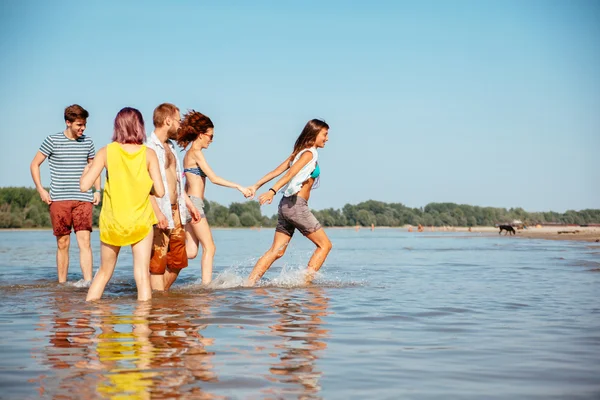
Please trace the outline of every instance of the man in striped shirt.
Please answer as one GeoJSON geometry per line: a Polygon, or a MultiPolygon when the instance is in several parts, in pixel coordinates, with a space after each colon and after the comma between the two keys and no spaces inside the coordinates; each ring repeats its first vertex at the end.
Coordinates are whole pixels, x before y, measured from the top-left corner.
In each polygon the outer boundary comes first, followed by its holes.
{"type": "Polygon", "coordinates": [[[50,215],[54,234],[57,240],[57,250],[56,259],[59,284],[67,281],[69,258],[70,235],[73,227],[80,251],[80,264],[84,281],[91,282],[93,261],[90,239],[92,224],[93,205],[98,205],[100,201],[100,177],[95,183],[95,194],[91,190],[82,194],[80,190],[79,182],[83,171],[87,164],[91,162],[95,155],[95,148],[92,140],[83,134],[86,128],[86,123],[89,113],[80,106],[75,104],[66,108],[64,114],[66,129],[62,132],[48,136],[44,141],[35,156],[30,166],[32,177],[38,192],[42,200],[49,205],[50,215]],[[50,194],[46,191],[41,182],[40,166],[48,157],[51,177],[50,194]]]}

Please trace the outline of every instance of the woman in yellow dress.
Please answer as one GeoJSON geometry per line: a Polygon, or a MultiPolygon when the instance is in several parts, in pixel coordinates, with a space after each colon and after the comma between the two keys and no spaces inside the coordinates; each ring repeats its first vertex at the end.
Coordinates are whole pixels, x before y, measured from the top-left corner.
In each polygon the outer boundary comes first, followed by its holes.
{"type": "Polygon", "coordinates": [[[121,246],[132,245],[134,277],[138,292],[138,301],[151,300],[149,266],[153,236],[153,226],[157,221],[148,196],[162,197],[165,192],[159,168],[158,159],[155,152],[143,144],[146,138],[142,114],[137,109],[126,107],[119,112],[115,119],[112,143],[99,150],[92,163],[86,167],[80,180],[80,188],[82,192],[87,191],[105,168],[107,170],[103,201],[99,222],[101,246],[101,265],[91,284],[86,301],[96,300],[101,298],[106,285],[112,276],[121,246]]]}

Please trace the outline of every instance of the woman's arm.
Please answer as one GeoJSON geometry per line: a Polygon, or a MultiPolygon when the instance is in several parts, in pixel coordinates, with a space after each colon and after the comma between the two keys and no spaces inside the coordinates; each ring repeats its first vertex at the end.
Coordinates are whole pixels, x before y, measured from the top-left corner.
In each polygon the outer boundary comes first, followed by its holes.
{"type": "Polygon", "coordinates": [[[291,156],[285,160],[277,167],[272,171],[268,173],[264,176],[255,184],[250,188],[255,192],[262,186],[266,183],[285,172],[289,167],[290,160],[291,156]]]}
{"type": "Polygon", "coordinates": [[[269,205],[270,204],[276,193],[292,179],[295,175],[299,173],[301,169],[305,166],[312,160],[313,156],[312,152],[306,150],[300,157],[289,169],[286,174],[281,177],[272,187],[274,192],[270,190],[259,197],[259,202],[262,206],[266,201],[269,205]]]}
{"type": "Polygon", "coordinates": [[[148,171],[153,182],[153,189],[151,194],[156,197],[163,197],[165,193],[165,189],[162,181],[162,177],[160,171],[158,159],[156,154],[153,149],[147,148],[147,163],[148,171]]]}
{"type": "Polygon", "coordinates": [[[245,188],[240,185],[217,176],[207,163],[204,156],[201,151],[195,151],[192,155],[193,159],[201,169],[206,175],[209,180],[214,184],[226,187],[238,189],[239,191],[243,193],[245,192],[245,188]]]}
{"type": "Polygon", "coordinates": [[[80,188],[81,192],[86,192],[92,187],[99,177],[106,164],[106,147],[99,150],[92,162],[87,164],[84,170],[80,179],[80,188]]]}

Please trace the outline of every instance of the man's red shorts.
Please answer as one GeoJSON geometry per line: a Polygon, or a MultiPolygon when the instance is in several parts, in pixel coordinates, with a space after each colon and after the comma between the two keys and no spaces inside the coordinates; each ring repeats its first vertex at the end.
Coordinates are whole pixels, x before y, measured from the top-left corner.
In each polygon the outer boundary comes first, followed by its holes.
{"type": "Polygon", "coordinates": [[[64,200],[60,201],[53,201],[50,205],[49,209],[54,236],[61,236],[70,235],[72,228],[76,232],[84,230],[92,232],[92,225],[93,203],[75,200],[64,200]]]}

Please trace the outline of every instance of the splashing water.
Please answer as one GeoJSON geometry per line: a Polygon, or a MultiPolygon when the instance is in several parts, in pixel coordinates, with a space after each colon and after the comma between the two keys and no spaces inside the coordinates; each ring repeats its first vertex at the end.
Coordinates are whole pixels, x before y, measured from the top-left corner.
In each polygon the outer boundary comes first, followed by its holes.
{"type": "Polygon", "coordinates": [[[225,289],[237,287],[240,287],[244,285],[244,278],[236,273],[235,269],[228,269],[217,275],[206,287],[208,289],[225,289]]]}
{"type": "Polygon", "coordinates": [[[91,284],[92,281],[91,280],[87,280],[81,279],[75,282],[66,282],[65,285],[74,287],[79,288],[89,288],[91,284]]]}
{"type": "MultiPolygon", "coordinates": [[[[285,265],[282,269],[280,275],[272,279],[268,284],[270,286],[283,287],[287,288],[298,287],[307,285],[307,280],[309,276],[309,272],[307,267],[301,266],[293,266],[285,265]]],[[[317,272],[314,276],[313,281],[318,279],[321,275],[317,272]]]]}
{"type": "MultiPolygon", "coordinates": [[[[258,287],[268,287],[289,288],[302,287],[307,286],[307,280],[309,273],[307,267],[303,266],[296,266],[284,265],[278,276],[271,279],[262,279],[255,285],[258,287]]],[[[210,290],[227,289],[243,287],[247,286],[247,282],[246,278],[248,274],[245,270],[241,272],[238,267],[232,267],[220,273],[207,285],[202,285],[201,279],[199,279],[185,288],[194,288],[199,286],[205,289],[210,290]]],[[[317,283],[322,282],[322,274],[318,273],[314,275],[312,283],[317,283]]],[[[269,271],[271,273],[272,275],[274,271],[269,271]]]]}

